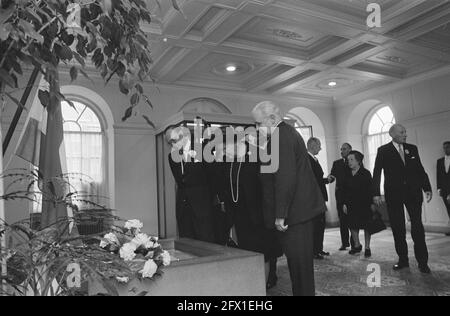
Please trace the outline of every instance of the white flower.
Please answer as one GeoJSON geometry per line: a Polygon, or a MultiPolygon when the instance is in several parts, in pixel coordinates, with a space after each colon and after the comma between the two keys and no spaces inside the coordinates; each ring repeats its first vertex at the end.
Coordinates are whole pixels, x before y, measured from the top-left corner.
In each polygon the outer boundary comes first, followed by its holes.
{"type": "Polygon", "coordinates": [[[156,272],[158,268],[158,267],[152,258],[145,263],[143,270],[139,271],[142,275],[143,278],[151,278],[156,272]]]}
{"type": "Polygon", "coordinates": [[[117,237],[114,233],[108,233],[102,238],[105,239],[101,241],[100,246],[102,248],[104,248],[110,244],[119,244],[119,241],[117,237]]]}
{"type": "Polygon", "coordinates": [[[136,244],[137,248],[141,247],[139,246],[143,246],[147,249],[150,249],[154,247],[154,243],[152,240],[152,238],[145,234],[141,233],[140,233],[135,236],[135,238],[131,241],[136,244]]]}
{"type": "Polygon", "coordinates": [[[166,266],[170,265],[171,261],[171,257],[168,251],[163,251],[163,252],[160,256],[162,260],[163,265],[166,266]]]}
{"type": "Polygon", "coordinates": [[[126,244],[124,244],[120,250],[119,253],[121,258],[125,260],[126,261],[130,261],[134,259],[136,255],[135,252],[137,248],[136,244],[132,242],[126,244]]]}
{"type": "Polygon", "coordinates": [[[127,277],[116,277],[116,280],[120,283],[127,283],[129,282],[129,278],[127,277]]]}
{"type": "Polygon", "coordinates": [[[136,220],[130,220],[126,222],[124,227],[129,230],[133,229],[137,229],[136,230],[138,233],[142,227],[143,229],[143,223],[141,221],[134,219],[136,220]]]}

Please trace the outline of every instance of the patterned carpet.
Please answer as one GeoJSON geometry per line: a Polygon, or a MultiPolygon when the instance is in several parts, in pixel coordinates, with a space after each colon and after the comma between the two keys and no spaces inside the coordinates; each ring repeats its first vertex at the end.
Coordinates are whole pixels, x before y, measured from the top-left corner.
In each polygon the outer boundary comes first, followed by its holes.
{"type": "MultiPolygon", "coordinates": [[[[450,238],[442,234],[427,234],[427,243],[430,255],[429,265],[432,271],[432,275],[424,275],[419,272],[414,256],[412,241],[408,232],[409,255],[411,268],[397,272],[392,270],[392,266],[397,259],[391,230],[373,236],[371,248],[373,255],[371,259],[365,259],[363,255],[359,256],[352,256],[345,252],[341,252],[337,250],[340,246],[340,235],[338,229],[330,229],[326,231],[324,248],[332,255],[321,261],[315,261],[316,295],[321,296],[450,296],[450,238]],[[373,270],[367,271],[369,264],[378,264],[381,272],[381,287],[369,287],[366,282],[373,270]]],[[[278,274],[279,280],[276,287],[268,291],[268,296],[281,296],[292,295],[286,259],[282,258],[278,263],[278,274]]],[[[363,239],[363,232],[359,235],[363,239]]]]}

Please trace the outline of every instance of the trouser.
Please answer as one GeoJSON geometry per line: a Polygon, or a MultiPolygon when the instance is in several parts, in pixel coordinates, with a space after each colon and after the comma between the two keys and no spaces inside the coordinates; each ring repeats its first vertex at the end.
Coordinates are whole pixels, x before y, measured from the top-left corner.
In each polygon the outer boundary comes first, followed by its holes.
{"type": "Polygon", "coordinates": [[[313,247],[314,221],[312,220],[305,223],[290,225],[286,232],[277,232],[277,236],[282,247],[283,251],[286,256],[291,280],[293,295],[296,296],[315,296],[314,266],[313,257],[313,247]]]}
{"type": "Polygon", "coordinates": [[[348,216],[344,213],[343,209],[343,205],[345,205],[341,202],[337,202],[337,207],[338,215],[340,223],[340,228],[341,240],[342,246],[346,247],[350,247],[354,248],[354,242],[351,236],[348,225],[348,216]]]}
{"type": "Polygon", "coordinates": [[[323,213],[315,218],[314,221],[314,254],[318,254],[323,251],[324,234],[325,232],[326,218],[325,213],[323,213]]]}
{"type": "Polygon", "coordinates": [[[422,202],[412,201],[392,200],[388,199],[386,200],[389,218],[394,238],[396,251],[399,257],[399,263],[408,263],[408,248],[406,240],[406,230],[404,206],[406,206],[411,222],[411,233],[414,244],[414,250],[416,259],[419,265],[426,265],[428,262],[428,252],[425,240],[425,232],[422,220],[422,202]]]}

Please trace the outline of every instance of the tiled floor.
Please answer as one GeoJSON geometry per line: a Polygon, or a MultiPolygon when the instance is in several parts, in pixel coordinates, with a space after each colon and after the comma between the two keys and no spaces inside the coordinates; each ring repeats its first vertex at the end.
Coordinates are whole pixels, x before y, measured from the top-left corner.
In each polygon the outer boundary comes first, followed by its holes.
{"type": "MultiPolygon", "coordinates": [[[[316,292],[318,296],[389,296],[393,295],[408,296],[450,296],[450,238],[442,234],[427,234],[427,243],[430,255],[429,265],[432,271],[432,275],[424,275],[419,272],[414,256],[412,239],[408,233],[409,252],[411,268],[398,272],[392,271],[392,265],[397,261],[392,234],[389,230],[373,236],[371,248],[373,255],[371,259],[365,259],[363,255],[359,256],[352,256],[345,252],[341,252],[337,250],[340,246],[340,235],[338,229],[331,229],[326,231],[324,248],[332,255],[323,261],[315,261],[316,292]],[[373,271],[367,271],[370,264],[375,264],[379,266],[381,274],[381,287],[368,287],[367,281],[373,271]]],[[[279,280],[276,287],[268,291],[269,296],[283,296],[292,294],[286,261],[283,257],[278,264],[278,274],[279,280]]],[[[363,231],[360,237],[363,241],[363,231]]]]}

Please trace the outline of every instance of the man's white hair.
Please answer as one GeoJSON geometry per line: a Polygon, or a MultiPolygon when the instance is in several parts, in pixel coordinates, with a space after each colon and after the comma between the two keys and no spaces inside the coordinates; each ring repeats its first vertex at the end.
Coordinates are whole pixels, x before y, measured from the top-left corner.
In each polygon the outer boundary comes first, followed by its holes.
{"type": "Polygon", "coordinates": [[[390,128],[389,133],[390,136],[393,137],[395,133],[396,133],[398,129],[404,129],[406,128],[402,125],[397,123],[398,124],[395,124],[390,128]]]}
{"type": "Polygon", "coordinates": [[[280,112],[280,108],[274,103],[270,101],[264,101],[256,105],[252,111],[253,114],[257,114],[257,113],[261,114],[264,118],[268,117],[272,115],[276,116],[277,118],[281,118],[280,112]]]}

